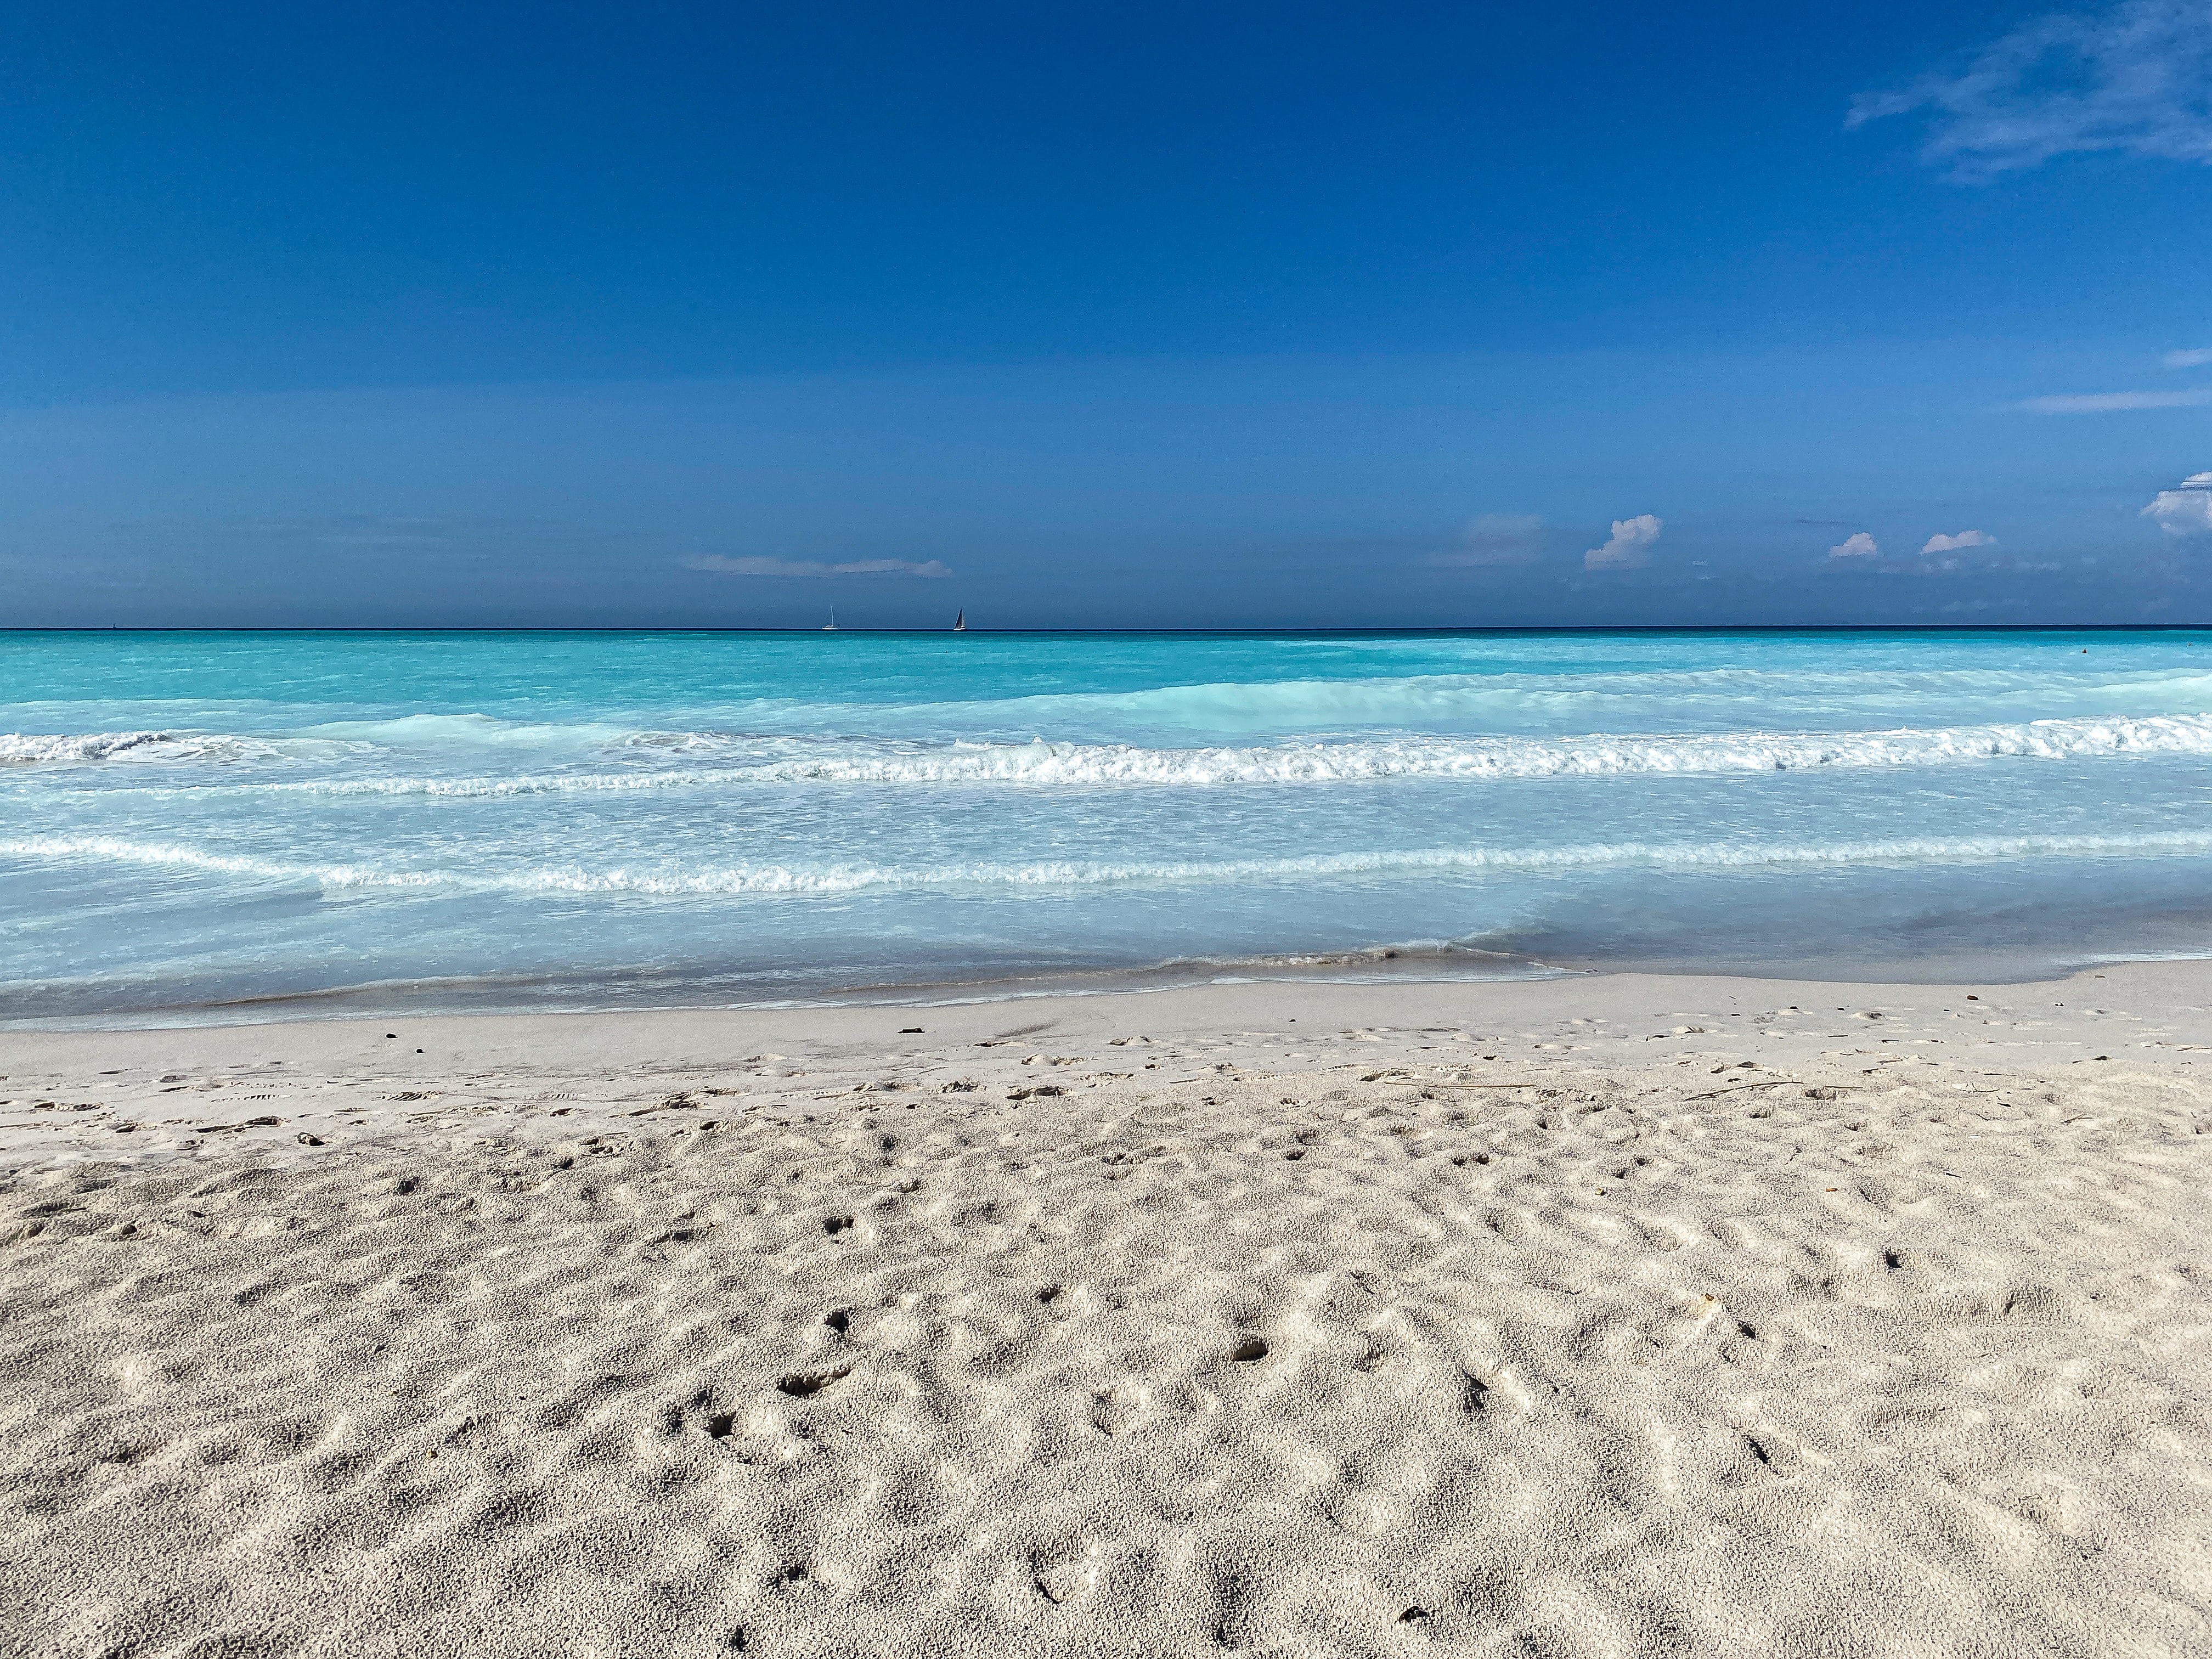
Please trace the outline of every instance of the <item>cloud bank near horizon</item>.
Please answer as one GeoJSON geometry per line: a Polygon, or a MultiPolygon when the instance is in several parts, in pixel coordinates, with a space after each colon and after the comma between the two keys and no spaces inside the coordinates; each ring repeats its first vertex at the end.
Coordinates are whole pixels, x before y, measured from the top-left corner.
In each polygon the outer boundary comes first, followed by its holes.
{"type": "Polygon", "coordinates": [[[2154,520],[2168,535],[2178,537],[2212,532],[2212,470],[2191,475],[2174,489],[2160,491],[2151,502],[2141,509],[2140,516],[2154,520]]]}
{"type": "Polygon", "coordinates": [[[1996,538],[1984,531],[1974,529],[1951,534],[1938,533],[1930,537],[1920,550],[1923,555],[1951,551],[1970,548],[1995,545],[1996,538]]]}
{"type": "Polygon", "coordinates": [[[826,578],[855,576],[880,576],[934,579],[951,577],[955,573],[939,560],[919,562],[894,559],[878,559],[830,563],[815,561],[793,561],[761,556],[702,556],[684,560],[684,568],[705,573],[747,577],[798,578],[826,578]]]}
{"type": "Polygon", "coordinates": [[[1656,515],[1646,514],[1612,522],[1610,538],[1600,548],[1588,550],[1583,556],[1585,570],[1640,568],[1649,562],[1649,550],[1663,532],[1663,520],[1656,515]]]}

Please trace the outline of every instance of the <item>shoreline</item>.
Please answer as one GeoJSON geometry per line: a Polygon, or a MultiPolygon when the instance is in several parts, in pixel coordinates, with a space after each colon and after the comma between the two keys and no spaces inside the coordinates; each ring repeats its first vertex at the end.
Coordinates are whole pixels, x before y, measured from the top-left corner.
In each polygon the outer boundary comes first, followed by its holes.
{"type": "Polygon", "coordinates": [[[404,1018],[517,1018],[781,1012],[842,1008],[928,1008],[1047,1000],[1182,994],[1237,985],[1380,987],[1421,984],[1473,986],[1622,978],[1879,987],[2014,986],[2052,982],[2111,969],[2212,961],[2212,951],[2119,952],[2059,957],[2026,950],[1869,959],[1847,964],[1806,960],[1541,959],[1499,952],[1405,945],[1239,958],[1185,958],[1148,965],[1026,969],[982,978],[857,982],[798,994],[746,1000],[501,1000],[495,988],[526,982],[502,977],[380,981],[220,1001],[0,1018],[0,1036],[70,1032],[162,1030],[404,1018]]]}

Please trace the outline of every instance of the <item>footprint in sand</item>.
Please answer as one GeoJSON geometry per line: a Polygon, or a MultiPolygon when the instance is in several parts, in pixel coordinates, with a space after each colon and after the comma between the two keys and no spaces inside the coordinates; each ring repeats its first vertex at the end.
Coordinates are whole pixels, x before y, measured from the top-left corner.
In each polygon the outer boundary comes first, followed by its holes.
{"type": "Polygon", "coordinates": [[[808,1398],[820,1393],[849,1375],[853,1368],[850,1364],[842,1364],[811,1371],[787,1374],[775,1385],[781,1393],[798,1398],[808,1398]]]}

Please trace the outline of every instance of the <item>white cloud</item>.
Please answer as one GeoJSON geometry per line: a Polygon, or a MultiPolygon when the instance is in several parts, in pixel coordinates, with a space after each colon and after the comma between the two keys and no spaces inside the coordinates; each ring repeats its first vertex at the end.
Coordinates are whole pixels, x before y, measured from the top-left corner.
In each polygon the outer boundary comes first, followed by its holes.
{"type": "Polygon", "coordinates": [[[1641,568],[1648,562],[1649,549],[1663,530],[1663,520],[1656,515],[1646,514],[1613,522],[1610,538],[1602,547],[1586,550],[1583,559],[1586,570],[1641,568]]]}
{"type": "Polygon", "coordinates": [[[2178,488],[2160,491],[2152,501],[2141,510],[2141,516],[2154,519],[2166,533],[2176,537],[2200,533],[2212,533],[2212,471],[2205,471],[2186,477],[2178,488]]]}
{"type": "Polygon", "coordinates": [[[1930,75],[1898,92],[1862,94],[1852,101],[1847,127],[1896,115],[1925,112],[1929,124],[1923,158],[1964,181],[1987,181],[2069,153],[2109,152],[2212,164],[2212,6],[2201,0],[2130,0],[2099,17],[2053,14],[2033,21],[1984,47],[1959,73],[1930,75]]]}
{"type": "Polygon", "coordinates": [[[2037,397],[2021,401],[2015,407],[2026,412],[2049,415],[2101,413],[2200,406],[2212,402],[2212,391],[2197,389],[2175,392],[2137,392],[2037,397]]]}
{"type": "Polygon", "coordinates": [[[1875,556],[1879,555],[1880,549],[1874,538],[1868,532],[1857,531],[1842,543],[1830,549],[1831,557],[1843,558],[1875,556]]]}
{"type": "Polygon", "coordinates": [[[1931,537],[1921,549],[1923,555],[1952,551],[1960,549],[1994,545],[1996,538],[1980,530],[1966,530],[1954,535],[1940,533],[1931,537]]]}
{"type": "Polygon", "coordinates": [[[1461,550],[1432,556],[1431,562],[1439,566],[1464,567],[1517,564],[1533,562],[1540,550],[1543,520],[1534,514],[1486,514],[1476,519],[1466,532],[1461,550]]]}
{"type": "Polygon", "coordinates": [[[2172,369],[2193,368],[2212,363],[2212,347],[2169,351],[2163,356],[2161,362],[2164,367],[2172,369]]]}
{"type": "Polygon", "coordinates": [[[890,559],[878,559],[834,563],[809,561],[792,561],[759,556],[730,557],[723,556],[704,556],[685,559],[685,566],[695,570],[738,576],[815,578],[864,575],[933,578],[950,577],[955,573],[936,559],[922,562],[890,559]]]}

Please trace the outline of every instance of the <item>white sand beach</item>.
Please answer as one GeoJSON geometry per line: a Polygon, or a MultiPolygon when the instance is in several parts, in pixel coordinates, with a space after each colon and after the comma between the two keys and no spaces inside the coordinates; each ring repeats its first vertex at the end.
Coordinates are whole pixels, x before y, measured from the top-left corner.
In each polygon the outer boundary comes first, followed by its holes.
{"type": "Polygon", "coordinates": [[[1620,975],[1510,984],[1269,985],[933,1007],[428,1019],[0,1037],[0,1651],[29,1656],[702,1655],[2197,1655],[2212,1641],[2212,965],[2118,966],[2057,983],[1932,988],[1620,975]]]}

